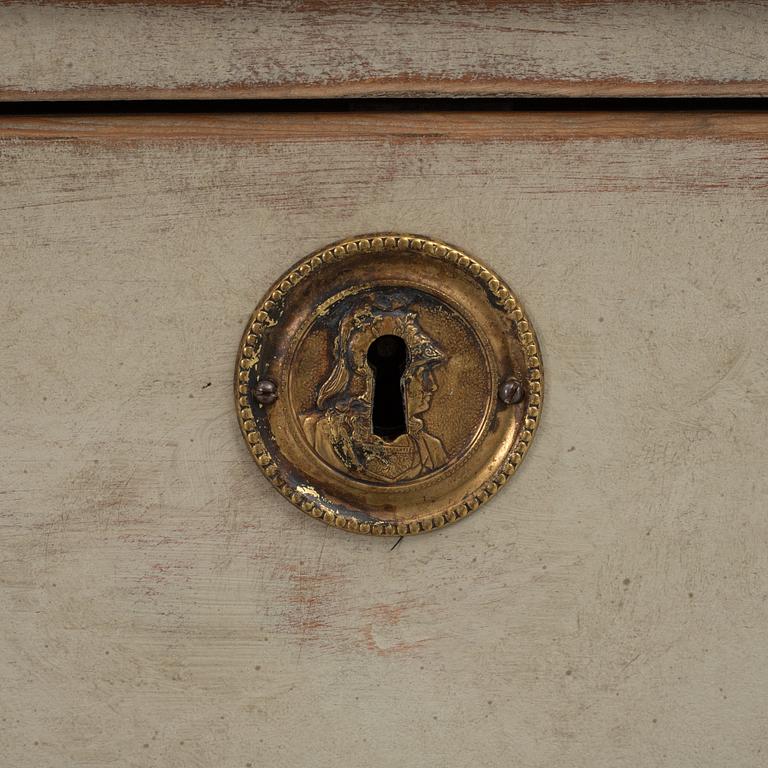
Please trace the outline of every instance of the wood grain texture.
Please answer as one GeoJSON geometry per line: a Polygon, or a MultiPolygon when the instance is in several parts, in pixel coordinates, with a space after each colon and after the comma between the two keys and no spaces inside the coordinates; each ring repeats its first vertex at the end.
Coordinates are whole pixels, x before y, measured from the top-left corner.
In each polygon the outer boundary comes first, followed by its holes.
{"type": "Polygon", "coordinates": [[[477,142],[514,141],[559,142],[590,139],[611,140],[639,138],[717,140],[765,140],[768,136],[768,123],[765,112],[755,111],[635,112],[581,111],[577,112],[493,111],[458,113],[431,111],[422,108],[411,111],[353,112],[348,114],[315,112],[311,113],[90,115],[58,117],[3,116],[0,120],[0,136],[11,139],[113,143],[181,142],[274,143],[316,142],[320,140],[347,140],[354,141],[385,140],[389,143],[477,142]]]}
{"type": "Polygon", "coordinates": [[[766,752],[768,547],[766,439],[768,429],[766,265],[768,118],[759,133],[709,135],[587,135],[576,130],[571,138],[487,132],[469,140],[444,117],[442,141],[424,140],[400,115],[401,133],[334,133],[318,118],[315,139],[251,134],[159,135],[149,124],[142,140],[134,123],[131,141],[79,135],[66,120],[20,134],[17,120],[0,124],[0,365],[2,369],[0,467],[0,753],[8,766],[223,766],[493,766],[605,768],[764,766],[766,752]],[[394,543],[332,531],[301,514],[273,491],[254,465],[238,431],[230,390],[241,327],[266,286],[297,258],[338,237],[379,229],[422,232],[454,242],[492,264],[520,295],[535,323],[547,365],[547,403],[539,435],[519,475],[477,514],[448,529],[394,543]]]}
{"type": "Polygon", "coordinates": [[[240,2],[57,2],[6,0],[0,4],[0,99],[276,98],[439,95],[444,96],[752,96],[768,94],[768,6],[765,2],[680,0],[604,0],[560,2],[431,1],[415,3],[408,0],[315,2],[259,0],[240,2]]]}

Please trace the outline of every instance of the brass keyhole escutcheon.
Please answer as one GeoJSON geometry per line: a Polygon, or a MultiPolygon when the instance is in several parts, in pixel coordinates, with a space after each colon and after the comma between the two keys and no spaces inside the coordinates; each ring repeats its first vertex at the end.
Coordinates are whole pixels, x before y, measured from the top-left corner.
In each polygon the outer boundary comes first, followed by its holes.
{"type": "Polygon", "coordinates": [[[480,261],[445,243],[420,236],[387,233],[347,239],[315,252],[295,265],[272,286],[250,319],[241,342],[236,369],[236,397],[240,425],[254,459],[275,487],[302,511],[329,524],[358,533],[401,535],[431,530],[467,516],[505,484],[525,457],[539,421],[543,392],[541,356],[533,328],[520,303],[500,278],[480,261]]]}

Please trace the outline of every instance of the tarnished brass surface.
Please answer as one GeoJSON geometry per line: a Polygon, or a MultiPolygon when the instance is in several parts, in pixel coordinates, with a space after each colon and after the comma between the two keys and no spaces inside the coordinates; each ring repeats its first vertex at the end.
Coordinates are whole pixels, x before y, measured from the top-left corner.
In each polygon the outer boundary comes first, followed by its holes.
{"type": "Polygon", "coordinates": [[[541,360],[536,336],[519,302],[498,276],[476,259],[445,243],[418,236],[387,233],[344,240],[301,260],[275,283],[250,318],[239,349],[235,388],[240,425],[253,457],[276,488],[303,511],[329,524],[359,533],[400,535],[430,530],[466,516],[500,489],[522,461],[538,424],[543,392],[541,360]]]}

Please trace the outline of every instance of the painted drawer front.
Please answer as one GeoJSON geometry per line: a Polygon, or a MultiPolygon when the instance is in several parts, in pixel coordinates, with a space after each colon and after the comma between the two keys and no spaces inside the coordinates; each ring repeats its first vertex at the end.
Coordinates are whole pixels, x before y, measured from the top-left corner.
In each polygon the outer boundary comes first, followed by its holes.
{"type": "Polygon", "coordinates": [[[758,116],[362,115],[190,118],[6,119],[0,123],[0,205],[2,420],[0,696],[0,746],[8,765],[431,766],[758,766],[765,755],[766,621],[766,282],[768,118],[758,116]],[[355,537],[316,524],[274,493],[243,445],[232,407],[232,372],[240,334],[254,304],[276,275],[313,249],[340,237],[377,229],[414,232],[461,244],[517,287],[535,324],[547,366],[547,407],[534,446],[514,481],[473,516],[444,530],[402,540],[355,537]]]}
{"type": "Polygon", "coordinates": [[[50,99],[261,98],[303,98],[394,96],[756,96],[768,94],[768,5],[738,0],[628,0],[504,2],[493,0],[430,0],[426,2],[351,0],[318,3],[247,0],[243,2],[160,0],[150,2],[5,0],[0,7],[0,100],[50,99]]]}

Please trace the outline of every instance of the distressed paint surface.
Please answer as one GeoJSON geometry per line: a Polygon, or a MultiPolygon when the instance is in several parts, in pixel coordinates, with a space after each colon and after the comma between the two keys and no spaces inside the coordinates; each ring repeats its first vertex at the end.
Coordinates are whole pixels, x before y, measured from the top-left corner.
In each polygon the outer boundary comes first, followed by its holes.
{"type": "Polygon", "coordinates": [[[765,95],[768,91],[768,6],[764,2],[679,0],[535,2],[429,2],[337,0],[331,3],[248,0],[244,2],[52,2],[5,0],[0,5],[0,100],[36,99],[199,98],[454,95],[653,95],[765,95]]]}
{"type": "Polygon", "coordinates": [[[241,137],[178,137],[134,124],[130,141],[86,122],[85,138],[73,138],[75,121],[48,121],[42,138],[31,121],[0,124],[0,364],[2,368],[0,468],[0,751],[7,766],[401,766],[758,767],[766,760],[768,525],[765,514],[768,413],[766,271],[768,118],[747,138],[646,135],[614,138],[575,134],[572,140],[492,131],[469,142],[447,116],[440,137],[335,131],[281,139],[255,119],[241,137]],[[453,241],[490,263],[516,287],[536,325],[547,362],[547,409],[535,445],[520,472],[484,509],[456,526],[400,542],[356,537],[319,526],[274,493],[242,445],[231,401],[231,373],[242,325],[265,287],[298,257],[335,238],[374,229],[415,230],[453,241]]]}

